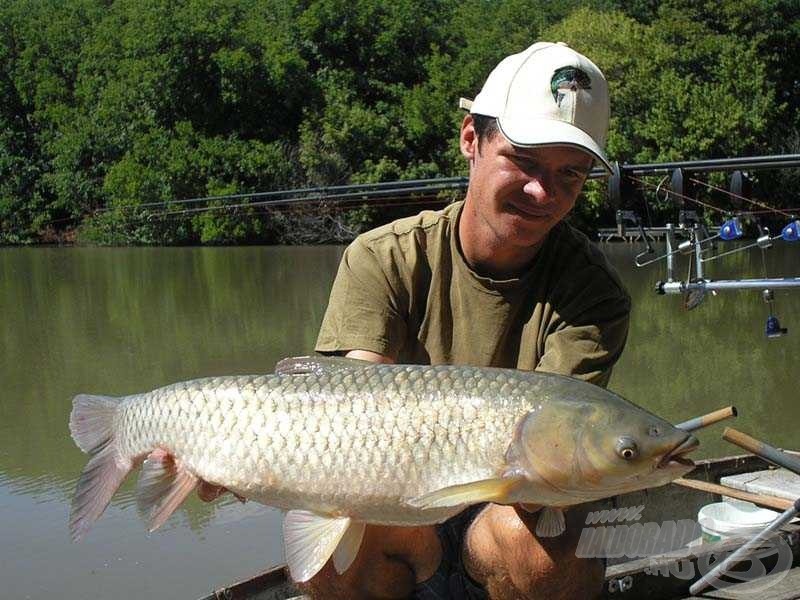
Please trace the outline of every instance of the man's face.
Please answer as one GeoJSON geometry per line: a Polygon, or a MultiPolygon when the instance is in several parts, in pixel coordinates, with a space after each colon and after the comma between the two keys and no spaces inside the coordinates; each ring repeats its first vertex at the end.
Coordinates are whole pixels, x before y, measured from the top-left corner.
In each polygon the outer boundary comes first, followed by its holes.
{"type": "Polygon", "coordinates": [[[470,174],[469,193],[477,223],[488,231],[498,245],[507,247],[514,246],[531,247],[540,244],[550,230],[572,209],[593,164],[593,158],[583,150],[568,146],[554,146],[534,148],[514,147],[500,132],[488,139],[483,139],[478,152],[477,138],[464,129],[472,128],[471,119],[465,120],[461,141],[462,152],[470,161],[470,174]]]}

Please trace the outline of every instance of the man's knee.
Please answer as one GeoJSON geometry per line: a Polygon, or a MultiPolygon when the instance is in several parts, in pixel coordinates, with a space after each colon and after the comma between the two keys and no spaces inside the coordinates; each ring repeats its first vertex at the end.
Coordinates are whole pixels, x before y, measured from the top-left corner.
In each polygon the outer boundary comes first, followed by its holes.
{"type": "Polygon", "coordinates": [[[489,505],[468,530],[466,546],[468,553],[465,559],[468,570],[487,590],[493,598],[517,597],[534,598],[588,598],[598,595],[601,590],[605,567],[600,560],[576,558],[575,552],[583,520],[580,511],[567,513],[567,532],[555,538],[539,538],[533,534],[539,514],[531,514],[511,506],[489,505]]]}
{"type": "Polygon", "coordinates": [[[413,590],[414,584],[414,577],[412,569],[400,560],[377,554],[360,563],[354,563],[344,574],[337,574],[330,560],[326,565],[314,578],[307,582],[296,585],[303,593],[316,600],[347,600],[390,599],[408,598],[413,590]]]}
{"type": "Polygon", "coordinates": [[[345,573],[337,574],[331,561],[310,581],[297,587],[314,599],[340,599],[405,598],[410,596],[416,584],[430,577],[438,566],[441,555],[441,546],[433,527],[411,528],[368,526],[358,556],[345,573]]]}

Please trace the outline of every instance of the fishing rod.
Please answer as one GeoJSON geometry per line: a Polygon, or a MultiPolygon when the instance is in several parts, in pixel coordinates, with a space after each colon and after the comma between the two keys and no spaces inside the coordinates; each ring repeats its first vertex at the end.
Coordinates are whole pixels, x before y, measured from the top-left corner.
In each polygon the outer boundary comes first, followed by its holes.
{"type": "Polygon", "coordinates": [[[394,194],[402,196],[423,192],[434,192],[465,189],[467,181],[465,177],[454,177],[435,179],[421,179],[363,184],[311,187],[263,192],[255,192],[199,197],[156,202],[147,202],[128,207],[104,207],[94,212],[105,212],[117,209],[131,209],[162,207],[209,202],[232,201],[247,199],[255,199],[259,201],[245,204],[237,204],[233,203],[217,205],[212,208],[237,208],[246,205],[252,206],[271,203],[303,203],[324,200],[334,200],[351,198],[366,199],[394,194]]]}
{"type": "MultiPolygon", "coordinates": [[[[167,217],[172,218],[192,218],[203,213],[230,210],[236,213],[240,209],[247,214],[260,214],[267,215],[276,212],[295,212],[299,214],[307,214],[309,210],[308,204],[300,202],[287,200],[277,200],[248,203],[228,204],[215,206],[141,213],[140,217],[151,219],[167,217]]],[[[341,200],[323,200],[318,203],[330,212],[344,212],[362,206],[373,209],[396,207],[429,205],[433,204],[450,202],[450,198],[422,197],[387,196],[369,204],[358,198],[352,198],[341,200]]],[[[315,213],[320,210],[315,208],[315,213]]]]}
{"type": "MultiPolygon", "coordinates": [[[[724,219],[717,232],[712,235],[693,211],[681,211],[681,218],[678,227],[668,222],[664,228],[644,228],[634,211],[617,211],[618,229],[622,229],[627,221],[637,226],[646,244],[646,250],[635,257],[634,262],[637,267],[644,267],[662,261],[666,263],[666,280],[657,282],[655,290],[660,295],[684,295],[684,307],[691,311],[704,301],[707,293],[714,295],[721,291],[738,290],[760,290],[768,309],[765,334],[768,338],[778,338],[788,333],[788,328],[782,327],[775,313],[774,290],[800,288],[800,277],[769,278],[767,274],[765,251],[778,241],[793,243],[800,241],[800,221],[791,212],[770,207],[762,203],[731,192],[726,193],[766,210],[760,211],[787,216],[791,219],[777,235],[771,235],[768,228],[759,226],[759,235],[754,242],[735,248],[711,254],[717,243],[732,242],[744,237],[740,218],[755,211],[748,213],[739,210],[734,217],[731,212],[678,191],[667,189],[664,198],[672,196],[724,215],[724,219]],[[763,277],[746,279],[714,280],[705,276],[704,265],[715,260],[759,247],[762,255],[763,277]],[[647,230],[660,232],[665,238],[666,248],[664,254],[654,257],[655,251],[647,235],[647,230]],[[675,275],[675,255],[690,256],[686,279],[678,279],[675,275]],[[689,238],[679,242],[678,235],[689,238]]],[[[629,177],[630,180],[652,188],[653,184],[636,177],[629,177]]],[[[657,199],[664,179],[654,188],[657,199]]],[[[705,184],[710,189],[726,191],[710,184],[705,184]]],[[[691,179],[695,183],[704,184],[701,180],[691,179]]]]}
{"type": "MultiPolygon", "coordinates": [[[[690,178],[691,182],[701,185],[707,188],[727,195],[764,209],[764,212],[780,214],[790,218],[794,217],[793,211],[797,212],[797,209],[782,210],[774,207],[771,207],[763,203],[717,186],[694,178],[690,178]]],[[[747,212],[737,214],[753,214],[753,211],[747,211],[747,212]]]]}

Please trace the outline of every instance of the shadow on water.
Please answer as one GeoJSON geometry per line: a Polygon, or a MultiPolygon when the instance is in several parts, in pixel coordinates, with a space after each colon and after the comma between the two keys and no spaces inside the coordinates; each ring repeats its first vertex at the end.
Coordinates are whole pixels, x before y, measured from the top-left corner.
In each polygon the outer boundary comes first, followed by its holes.
{"type": "MultiPolygon", "coordinates": [[[[45,598],[57,593],[63,599],[107,596],[193,598],[280,560],[279,517],[272,509],[228,501],[211,505],[192,499],[162,531],[148,536],[132,505],[133,481],[129,481],[87,539],[78,546],[69,544],[66,528],[70,497],[85,460],[70,438],[67,426],[72,396],[80,392],[123,395],[201,376],[271,371],[278,358],[311,352],[342,249],[338,247],[247,248],[93,249],[5,249],[0,252],[0,326],[0,525],[5,547],[0,553],[0,576],[6,593],[16,597],[45,598]]],[[[657,296],[652,287],[663,274],[658,266],[634,269],[635,245],[604,246],[635,300],[628,347],[613,376],[611,387],[635,402],[676,422],[731,403],[742,411],[737,427],[777,445],[798,447],[794,432],[798,415],[794,360],[800,349],[800,292],[776,292],[778,314],[791,331],[788,337],[768,341],[763,334],[766,307],[757,292],[725,292],[687,314],[680,298],[657,296]]],[[[715,277],[762,275],[759,253],[748,253],[728,258],[709,273],[715,277]]],[[[795,248],[777,247],[767,255],[769,276],[798,275],[795,248]]],[[[731,454],[737,450],[720,441],[721,425],[702,434],[705,455],[731,454]]]]}

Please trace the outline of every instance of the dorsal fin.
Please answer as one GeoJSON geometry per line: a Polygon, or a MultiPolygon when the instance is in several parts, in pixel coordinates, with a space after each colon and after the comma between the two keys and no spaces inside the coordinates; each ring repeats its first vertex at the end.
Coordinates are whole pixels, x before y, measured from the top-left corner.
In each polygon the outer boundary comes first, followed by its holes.
{"type": "Polygon", "coordinates": [[[282,359],[276,364],[274,373],[284,375],[315,374],[325,372],[345,370],[362,367],[372,363],[362,360],[337,356],[304,356],[302,357],[293,357],[282,359]]]}

